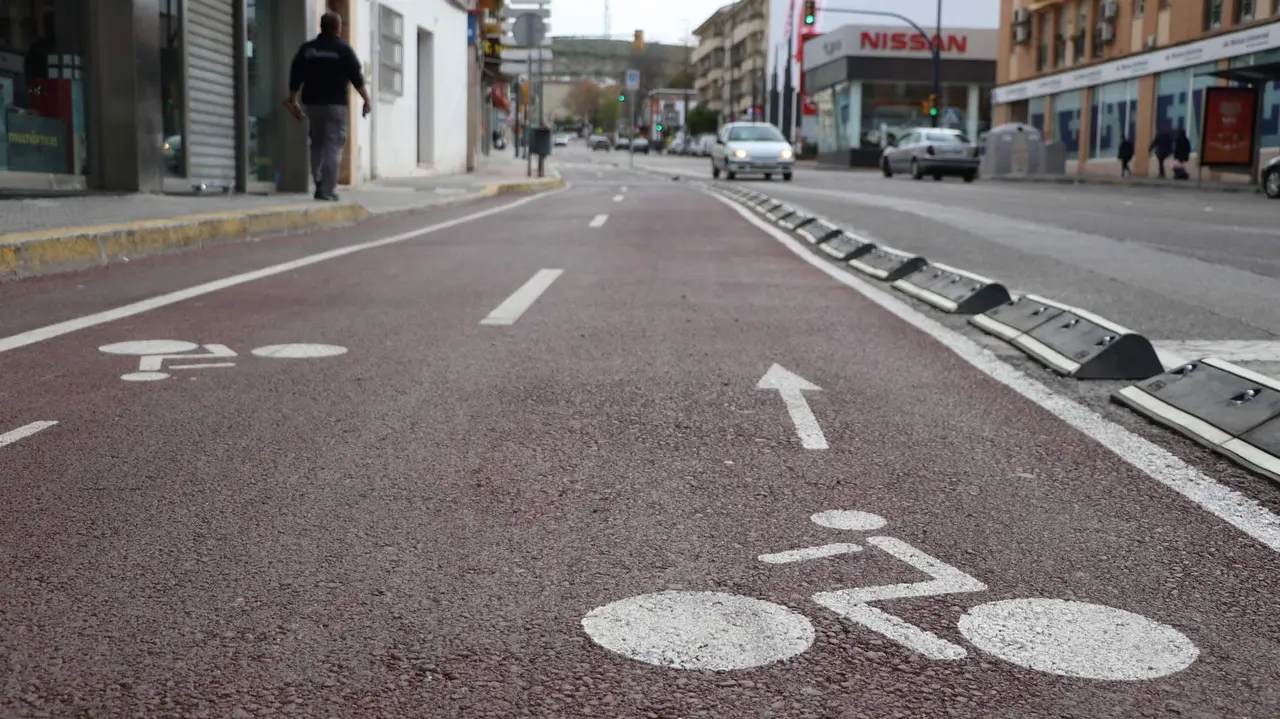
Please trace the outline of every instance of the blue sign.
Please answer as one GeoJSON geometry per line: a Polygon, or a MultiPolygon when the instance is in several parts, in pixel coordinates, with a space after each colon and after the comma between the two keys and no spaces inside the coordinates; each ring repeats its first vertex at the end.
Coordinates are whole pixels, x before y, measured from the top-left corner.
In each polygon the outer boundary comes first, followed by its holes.
{"type": "Polygon", "coordinates": [[[640,74],[639,70],[627,70],[625,84],[627,90],[638,90],[640,83],[640,74]]]}
{"type": "Polygon", "coordinates": [[[468,45],[473,45],[477,43],[478,39],[478,26],[479,22],[477,13],[468,13],[468,28],[467,41],[468,45]]]}
{"type": "Polygon", "coordinates": [[[959,126],[961,123],[960,114],[957,108],[953,107],[947,107],[944,113],[943,126],[959,126]]]}

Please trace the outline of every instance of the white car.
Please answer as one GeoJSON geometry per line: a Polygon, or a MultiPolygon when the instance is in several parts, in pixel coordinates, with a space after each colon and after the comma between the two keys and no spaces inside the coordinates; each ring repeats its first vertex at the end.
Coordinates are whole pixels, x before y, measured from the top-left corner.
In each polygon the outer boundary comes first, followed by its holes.
{"type": "Polygon", "coordinates": [[[555,147],[568,147],[570,140],[570,135],[562,133],[555,135],[553,141],[555,147]]]}
{"type": "Polygon", "coordinates": [[[761,174],[766,181],[772,179],[773,174],[781,174],[785,181],[792,181],[795,160],[794,152],[790,144],[775,126],[761,122],[736,122],[727,124],[720,129],[711,150],[712,176],[718,179],[723,171],[730,181],[740,174],[761,174]]]}

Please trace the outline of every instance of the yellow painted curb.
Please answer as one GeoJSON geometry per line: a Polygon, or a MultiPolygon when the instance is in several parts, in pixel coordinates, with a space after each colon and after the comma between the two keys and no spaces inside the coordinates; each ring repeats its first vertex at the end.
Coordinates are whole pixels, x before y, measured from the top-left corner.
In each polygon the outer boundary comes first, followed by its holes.
{"type": "Polygon", "coordinates": [[[154,220],[66,229],[0,235],[0,280],[59,272],[115,263],[130,258],[208,246],[260,236],[357,223],[372,216],[367,209],[357,204],[331,204],[320,206],[285,205],[226,213],[204,213],[154,220]]]}
{"type": "Polygon", "coordinates": [[[543,192],[565,186],[565,181],[559,177],[545,177],[519,181],[494,183],[486,186],[480,193],[484,195],[492,196],[522,192],[543,192]]]}

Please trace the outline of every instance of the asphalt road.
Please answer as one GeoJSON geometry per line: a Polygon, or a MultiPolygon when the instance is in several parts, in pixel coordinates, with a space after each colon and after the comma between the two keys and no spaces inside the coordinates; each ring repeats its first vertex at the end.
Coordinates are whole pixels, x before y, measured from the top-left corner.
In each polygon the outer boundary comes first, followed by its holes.
{"type": "Polygon", "coordinates": [[[23,308],[0,335],[0,548],[0,715],[18,717],[977,717],[1265,717],[1280,714],[1279,517],[1194,466],[1183,467],[1104,418],[1069,424],[996,368],[965,360],[962,339],[913,319],[912,309],[832,278],[726,205],[685,183],[603,167],[566,152],[567,191],[309,236],[242,245],[3,287],[3,301],[23,308]]]}
{"type": "MultiPolygon", "coordinates": [[[[1203,356],[1205,347],[1264,373],[1280,375],[1280,204],[1255,195],[1175,189],[981,181],[968,185],[956,179],[914,181],[900,175],[888,180],[877,172],[807,171],[802,167],[791,183],[738,180],[826,217],[866,237],[1000,280],[1015,290],[1033,292],[1085,308],[1140,331],[1176,356],[1203,356]]],[[[641,166],[691,177],[710,179],[708,159],[655,156],[639,160],[641,166]]]]}

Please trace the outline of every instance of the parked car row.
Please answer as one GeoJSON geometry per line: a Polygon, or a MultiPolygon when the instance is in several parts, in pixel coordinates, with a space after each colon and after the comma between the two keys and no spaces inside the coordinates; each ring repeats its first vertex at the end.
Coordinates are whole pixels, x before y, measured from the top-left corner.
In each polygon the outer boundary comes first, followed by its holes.
{"type": "Polygon", "coordinates": [[[601,150],[608,151],[612,150],[631,151],[634,144],[634,153],[650,154],[650,143],[648,139],[640,136],[633,139],[623,136],[618,136],[615,140],[611,140],[607,135],[599,134],[593,134],[588,139],[588,146],[592,151],[601,150]]]}

